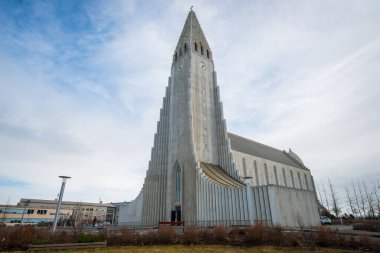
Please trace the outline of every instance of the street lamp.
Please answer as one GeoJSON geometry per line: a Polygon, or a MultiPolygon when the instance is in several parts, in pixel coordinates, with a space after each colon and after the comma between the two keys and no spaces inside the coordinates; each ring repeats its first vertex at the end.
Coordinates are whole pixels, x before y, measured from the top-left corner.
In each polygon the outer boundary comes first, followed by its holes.
{"type": "Polygon", "coordinates": [[[55,232],[57,224],[58,218],[58,213],[59,215],[62,200],[65,187],[66,181],[66,180],[72,178],[68,176],[59,176],[59,178],[62,178],[62,183],[58,201],[55,214],[53,225],[53,232],[55,232]]]}

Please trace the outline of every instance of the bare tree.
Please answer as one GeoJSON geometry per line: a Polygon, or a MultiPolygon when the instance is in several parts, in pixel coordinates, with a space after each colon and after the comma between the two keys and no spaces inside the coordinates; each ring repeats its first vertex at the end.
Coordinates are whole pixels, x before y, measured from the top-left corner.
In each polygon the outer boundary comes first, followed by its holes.
{"type": "Polygon", "coordinates": [[[353,189],[355,199],[354,200],[354,201],[356,205],[358,213],[359,211],[359,216],[362,217],[363,217],[362,214],[360,206],[359,198],[357,192],[355,185],[352,181],[351,184],[351,185],[353,189]]]}
{"type": "Polygon", "coordinates": [[[331,179],[328,179],[329,183],[330,190],[331,194],[332,204],[332,210],[335,214],[336,218],[338,218],[340,213],[340,208],[338,206],[338,198],[337,193],[334,189],[330,180],[331,179]]]}
{"type": "Polygon", "coordinates": [[[350,208],[352,215],[356,216],[356,211],[354,206],[354,202],[352,196],[351,196],[349,191],[346,185],[345,189],[346,193],[347,202],[350,208]]]}
{"type": "Polygon", "coordinates": [[[365,182],[363,180],[362,183],[364,190],[365,197],[368,207],[368,216],[372,218],[376,217],[375,216],[375,208],[374,203],[373,192],[369,191],[365,182]]]}
{"type": "Polygon", "coordinates": [[[328,212],[330,211],[330,207],[327,194],[325,187],[322,181],[321,183],[324,194],[326,206],[326,208],[328,212]]]}
{"type": "Polygon", "coordinates": [[[7,202],[7,203],[4,210],[3,211],[3,216],[1,220],[1,223],[5,223],[4,221],[6,217],[6,215],[8,212],[9,205],[10,201],[10,197],[9,195],[7,202]]]}
{"type": "Polygon", "coordinates": [[[364,219],[365,219],[367,215],[366,212],[366,206],[364,193],[360,184],[360,182],[357,182],[357,186],[359,191],[360,202],[361,208],[364,214],[364,219]]]}
{"type": "Polygon", "coordinates": [[[372,185],[372,190],[374,194],[375,203],[373,204],[376,206],[377,212],[377,216],[380,217],[380,195],[378,191],[379,191],[380,187],[375,184],[372,185]]]}
{"type": "Polygon", "coordinates": [[[321,192],[318,185],[316,185],[316,189],[318,193],[319,201],[322,206],[323,206],[323,201],[322,197],[321,192]]]}

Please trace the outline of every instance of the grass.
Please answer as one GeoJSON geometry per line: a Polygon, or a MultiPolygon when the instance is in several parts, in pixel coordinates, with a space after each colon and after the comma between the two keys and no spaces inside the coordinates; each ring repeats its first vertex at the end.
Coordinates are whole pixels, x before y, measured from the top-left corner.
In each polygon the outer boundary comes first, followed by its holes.
{"type": "MultiPolygon", "coordinates": [[[[116,253],[173,253],[179,253],[177,252],[186,253],[285,253],[303,253],[310,252],[310,249],[292,248],[264,247],[238,247],[218,245],[196,246],[171,245],[167,246],[135,246],[113,247],[101,248],[84,250],[76,250],[54,251],[56,253],[60,252],[67,253],[116,253]]],[[[334,249],[322,248],[313,250],[314,253],[338,253],[359,252],[357,251],[353,251],[334,249]]]]}

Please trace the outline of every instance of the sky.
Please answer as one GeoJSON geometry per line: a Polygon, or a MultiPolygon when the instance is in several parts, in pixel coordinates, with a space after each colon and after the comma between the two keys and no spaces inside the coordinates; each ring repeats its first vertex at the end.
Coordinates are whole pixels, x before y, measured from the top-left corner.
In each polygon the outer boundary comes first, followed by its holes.
{"type": "Polygon", "coordinates": [[[231,0],[193,1],[177,0],[125,1],[15,1],[7,0],[0,3],[0,203],[16,204],[20,198],[53,199],[57,197],[61,182],[59,175],[71,176],[66,185],[64,200],[90,202],[117,202],[133,200],[141,189],[147,169],[159,112],[170,72],[172,56],[189,10],[193,6],[211,48],[217,73],[228,131],[283,150],[290,148],[300,156],[311,171],[317,185],[326,184],[329,177],[340,196],[340,202],[344,202],[344,187],[352,182],[364,181],[371,186],[380,179],[380,0],[312,1],[235,1],[231,0]]]}

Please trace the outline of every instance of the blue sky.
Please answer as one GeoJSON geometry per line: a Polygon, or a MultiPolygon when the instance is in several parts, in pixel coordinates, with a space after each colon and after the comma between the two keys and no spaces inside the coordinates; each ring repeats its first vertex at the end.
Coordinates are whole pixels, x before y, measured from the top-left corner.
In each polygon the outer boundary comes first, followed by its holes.
{"type": "Polygon", "coordinates": [[[51,199],[56,197],[60,186],[58,175],[70,175],[64,199],[75,201],[121,201],[133,199],[140,191],[145,175],[164,93],[170,71],[172,55],[190,7],[193,5],[212,50],[229,131],[281,149],[292,148],[312,171],[317,184],[326,183],[328,176],[340,190],[352,180],[363,180],[374,184],[380,177],[380,115],[378,111],[380,107],[380,2],[375,0],[353,1],[241,1],[237,6],[236,1],[0,1],[0,203],[16,203],[21,197],[51,199]]]}

